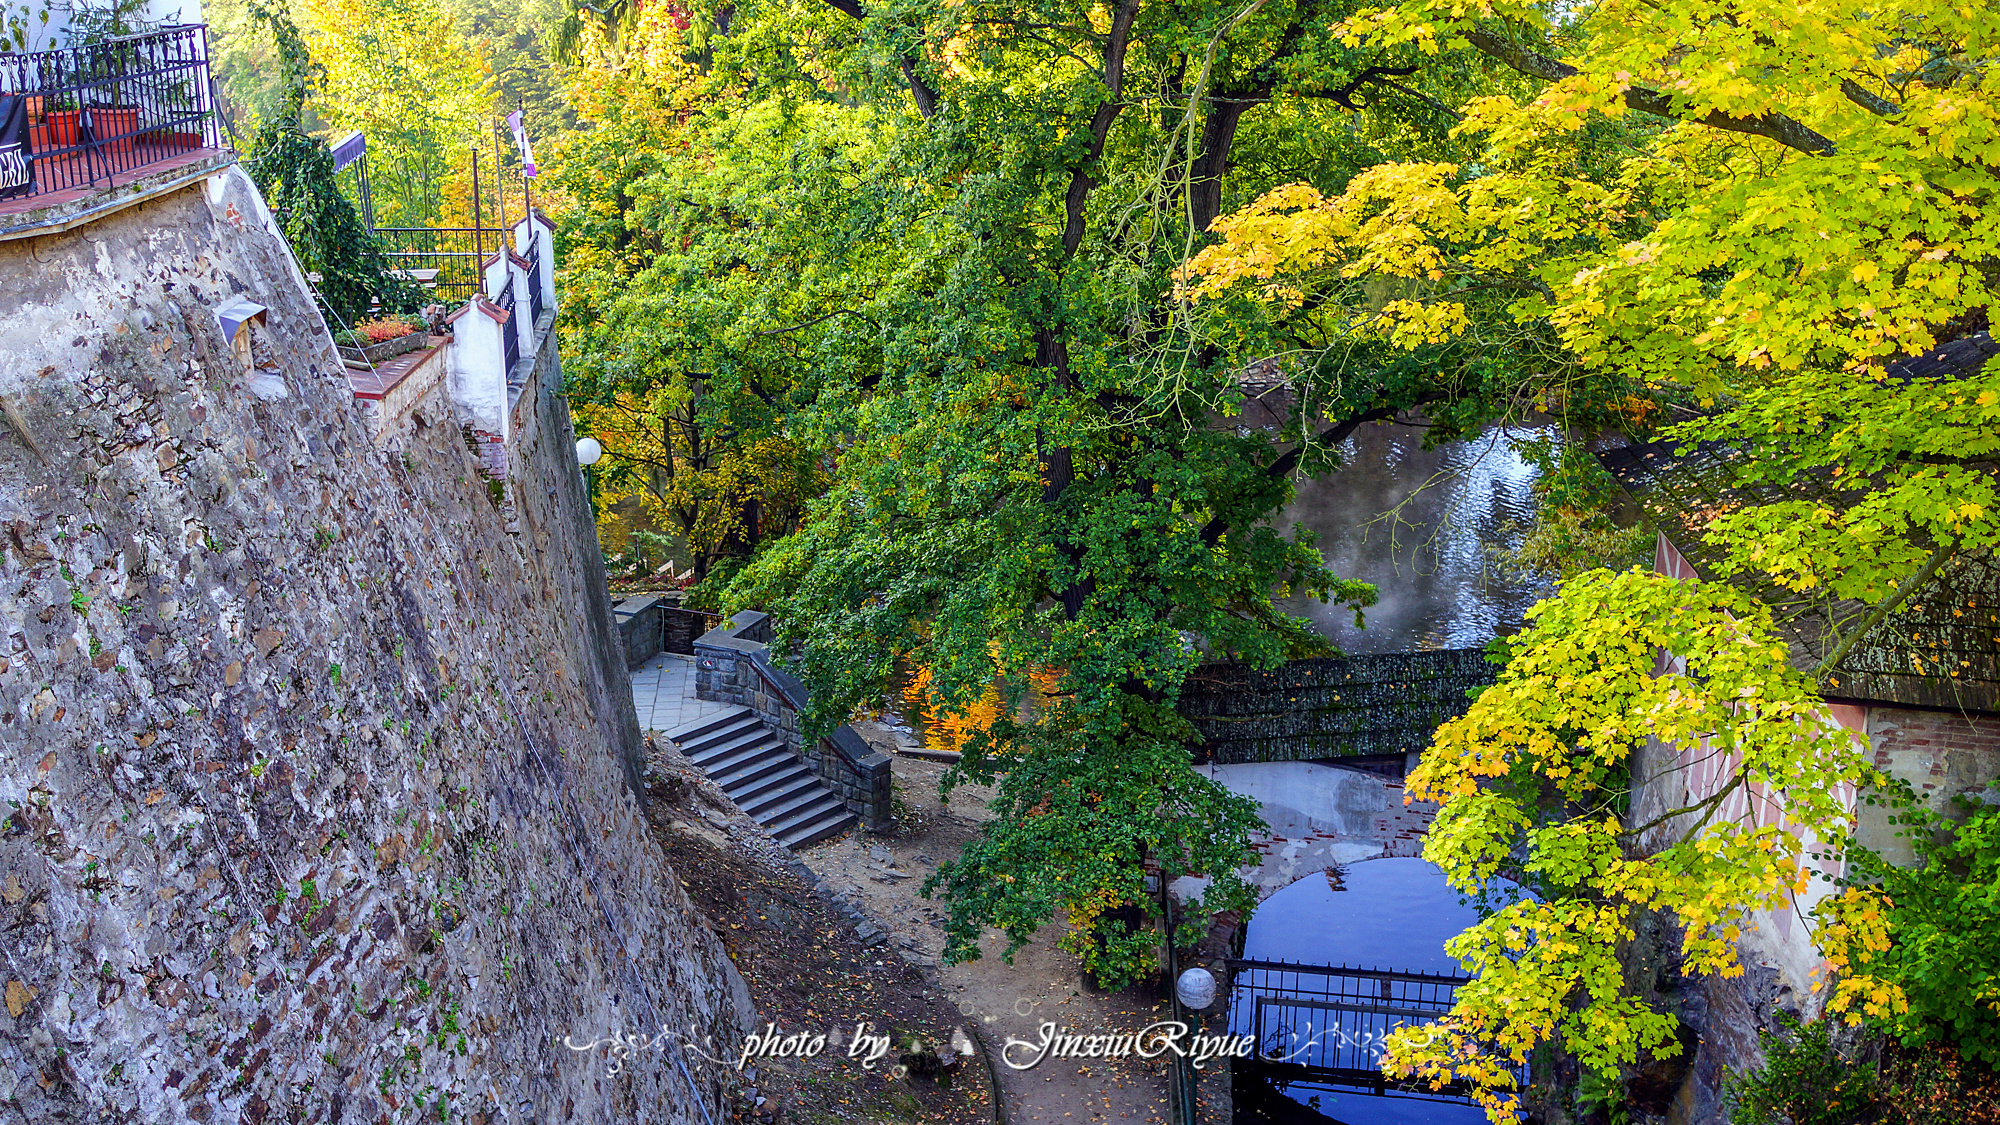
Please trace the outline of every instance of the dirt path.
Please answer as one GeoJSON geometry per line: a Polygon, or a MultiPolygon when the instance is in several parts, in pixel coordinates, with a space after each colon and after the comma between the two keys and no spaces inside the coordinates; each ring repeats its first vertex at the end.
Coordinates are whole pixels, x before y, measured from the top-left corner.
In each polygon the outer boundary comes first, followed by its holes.
{"type": "Polygon", "coordinates": [[[655,751],[649,759],[649,812],[657,838],[690,898],[723,942],[751,992],[760,1022],[775,1025],[776,1037],[825,1035],[825,1046],[814,1056],[752,1059],[737,1068],[741,1044],[709,1044],[703,1065],[720,1067],[733,1092],[723,1114],[732,1125],[848,1125],[988,1125],[995,1120],[993,1089],[984,1063],[951,1053],[951,1032],[968,1024],[948,995],[925,971],[899,957],[877,936],[814,886],[814,876],[727,800],[691,763],[672,751],[655,751]],[[849,1054],[854,1026],[862,1020],[891,1037],[882,1063],[868,1068],[849,1054]],[[940,1054],[950,1058],[948,1072],[937,1073],[940,1054]],[[912,1037],[931,1050],[913,1049],[912,1037]]]}
{"type": "MultiPolygon", "coordinates": [[[[1027,1069],[1011,1069],[999,1056],[1010,1038],[1038,1042],[1040,1025],[1052,1021],[1064,1033],[1135,1032],[1169,1014],[1143,987],[1115,994],[1092,993],[1081,986],[1076,958],[1056,947],[1060,923],[1045,926],[1009,965],[999,958],[1005,939],[990,934],[979,961],[941,968],[943,905],[919,897],[918,889],[939,863],[956,855],[988,815],[984,805],[991,792],[975,786],[955,790],[947,806],[938,803],[937,788],[947,765],[896,755],[893,770],[900,796],[911,814],[893,834],[849,833],[804,850],[799,856],[830,888],[865,911],[888,930],[890,944],[907,962],[930,970],[961,1014],[977,1022],[996,1063],[1009,1125],[1164,1124],[1167,1120],[1168,1076],[1164,1061],[1046,1059],[1027,1069]]],[[[912,745],[906,732],[872,723],[855,723],[855,729],[880,749],[912,745]]],[[[1010,1056],[1021,1062],[1032,1053],[1016,1047],[1010,1056]]]]}

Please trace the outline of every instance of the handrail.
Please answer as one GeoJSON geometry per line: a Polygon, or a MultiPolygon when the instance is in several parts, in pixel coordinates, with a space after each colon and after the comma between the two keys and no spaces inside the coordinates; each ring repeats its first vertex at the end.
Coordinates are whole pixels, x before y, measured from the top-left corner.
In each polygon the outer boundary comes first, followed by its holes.
{"type": "Polygon", "coordinates": [[[1465,975],[1410,971],[1398,971],[1251,959],[1230,959],[1225,963],[1232,973],[1245,969],[1278,971],[1316,975],[1357,977],[1370,979],[1460,985],[1468,983],[1474,978],[1465,975]]]}
{"type": "Polygon", "coordinates": [[[168,171],[205,152],[229,149],[213,100],[205,24],[185,24],[48,51],[0,55],[0,94],[24,100],[28,135],[23,162],[0,171],[0,202],[118,184],[118,176],[168,171]]]}

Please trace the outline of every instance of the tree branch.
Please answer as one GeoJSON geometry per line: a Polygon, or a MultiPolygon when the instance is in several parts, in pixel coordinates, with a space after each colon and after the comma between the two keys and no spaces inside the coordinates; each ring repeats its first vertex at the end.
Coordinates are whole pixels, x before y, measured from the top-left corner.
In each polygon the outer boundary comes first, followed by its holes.
{"type": "Polygon", "coordinates": [[[1891,612],[1931,579],[1956,552],[1956,544],[1948,542],[1937,549],[1923,567],[1911,575],[1886,599],[1871,610],[1865,619],[1843,637],[1813,671],[1813,679],[1817,681],[1834,670],[1838,664],[1867,633],[1871,631],[1891,612]]]}
{"type": "MultiPolygon", "coordinates": [[[[1367,411],[1349,418],[1325,430],[1315,439],[1314,444],[1329,444],[1343,441],[1362,425],[1392,417],[1398,412],[1399,407],[1389,406],[1367,411]]],[[[1265,476],[1273,478],[1290,473],[1296,465],[1308,443],[1302,440],[1265,469],[1265,476]]],[[[1204,543],[1213,547],[1229,529],[1228,521],[1218,515],[1204,525],[1200,533],[1204,543]]]]}
{"type": "Polygon", "coordinates": [[[1122,96],[1125,57],[1131,28],[1137,13],[1139,0],[1123,0],[1114,12],[1104,51],[1103,78],[1106,88],[1106,100],[1095,109],[1089,128],[1090,144],[1087,152],[1073,170],[1065,201],[1066,217],[1063,237],[1064,257],[1072,256],[1081,245],[1085,223],[1085,205],[1094,183],[1090,177],[1090,168],[1102,155],[1112,123],[1123,107],[1122,96]]]}
{"type": "MultiPolygon", "coordinates": [[[[902,72],[908,84],[921,117],[928,119],[935,115],[937,109],[938,93],[925,82],[916,70],[917,59],[914,53],[906,52],[901,56],[900,63],[902,72]]],[[[865,20],[868,14],[858,0],[824,0],[828,5],[857,20],[865,20]]]]}
{"type": "MultiPolygon", "coordinates": [[[[1761,136],[1808,155],[1832,155],[1837,150],[1832,142],[1796,120],[1782,114],[1766,114],[1753,117],[1737,117],[1713,110],[1697,118],[1675,108],[1671,96],[1645,87],[1627,86],[1622,97],[1629,108],[1663,117],[1687,121],[1721,130],[1761,136]]],[[[1580,75],[1579,69],[1552,57],[1526,49],[1485,31],[1469,30],[1463,34],[1472,47],[1526,75],[1554,82],[1580,75]]]]}
{"type": "Polygon", "coordinates": [[[758,337],[794,332],[817,324],[839,315],[849,315],[861,319],[879,330],[881,326],[863,314],[850,309],[842,308],[789,327],[765,330],[753,334],[758,337]]]}

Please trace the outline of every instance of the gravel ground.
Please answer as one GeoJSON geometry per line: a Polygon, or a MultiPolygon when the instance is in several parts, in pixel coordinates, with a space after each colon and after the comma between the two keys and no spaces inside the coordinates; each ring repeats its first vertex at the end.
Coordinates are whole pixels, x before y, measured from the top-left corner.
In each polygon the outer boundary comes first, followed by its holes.
{"type": "MultiPolygon", "coordinates": [[[[984,806],[992,791],[963,785],[940,805],[937,788],[949,765],[895,753],[893,769],[900,797],[912,813],[889,834],[848,833],[805,849],[798,856],[829,888],[879,923],[904,959],[929,971],[964,1017],[977,1021],[994,1060],[1009,1125],[1109,1123],[1136,1125],[1167,1122],[1168,1069],[1163,1060],[1045,1060],[1027,1069],[1012,1069],[999,1056],[1010,1038],[1036,1042],[1040,1025],[1050,1020],[1066,1033],[1132,1032],[1171,1016],[1145,985],[1108,995],[1083,987],[1076,957],[1057,948],[1061,922],[1046,925],[1009,965],[998,956],[1005,939],[994,933],[981,946],[986,956],[963,965],[941,967],[943,905],[920,897],[918,888],[941,862],[954,857],[990,815],[984,806]]],[[[851,724],[873,746],[891,752],[916,745],[906,730],[871,722],[851,724]]],[[[1016,1062],[1028,1056],[1016,1048],[1016,1062]]]]}

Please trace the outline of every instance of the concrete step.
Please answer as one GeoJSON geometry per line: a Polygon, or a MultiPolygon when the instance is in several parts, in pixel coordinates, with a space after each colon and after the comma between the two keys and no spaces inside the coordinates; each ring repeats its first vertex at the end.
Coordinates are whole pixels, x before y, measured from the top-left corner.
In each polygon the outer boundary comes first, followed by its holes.
{"type": "Polygon", "coordinates": [[[770,733],[766,727],[754,717],[750,716],[692,737],[687,741],[677,743],[689,758],[698,762],[709,760],[719,752],[725,752],[729,747],[744,745],[746,739],[752,740],[764,738],[770,733]]]}
{"type": "Polygon", "coordinates": [[[690,756],[706,772],[714,776],[723,776],[768,754],[770,747],[775,746],[784,749],[783,745],[767,730],[760,726],[752,732],[736,737],[698,756],[690,756]]]}
{"type": "Polygon", "coordinates": [[[858,817],[836,800],[831,807],[820,813],[803,815],[789,826],[772,826],[773,833],[788,849],[797,850],[842,832],[858,823],[858,817]]]}
{"type": "Polygon", "coordinates": [[[774,739],[770,747],[773,752],[765,753],[727,773],[710,775],[733,799],[739,801],[758,792],[760,788],[755,783],[779,773],[805,769],[803,764],[774,739]]]}
{"type": "Polygon", "coordinates": [[[771,832],[785,847],[798,849],[843,831],[859,822],[840,798],[748,707],[736,707],[665,734],[722,789],[741,810],[771,832]]]}
{"type": "Polygon", "coordinates": [[[688,741],[720,727],[734,723],[747,716],[754,719],[754,713],[748,706],[739,706],[722,712],[711,714],[675,730],[663,732],[667,738],[679,746],[685,747],[688,741]]]}
{"type": "Polygon", "coordinates": [[[762,823],[775,822],[828,794],[828,790],[820,779],[809,771],[801,771],[799,775],[785,775],[781,783],[772,785],[753,797],[738,802],[745,812],[762,823]]]}
{"type": "Polygon", "coordinates": [[[765,818],[758,811],[776,792],[792,788],[801,783],[823,788],[816,775],[793,756],[785,768],[770,772],[738,786],[730,793],[732,799],[748,814],[763,822],[765,818]]]}

